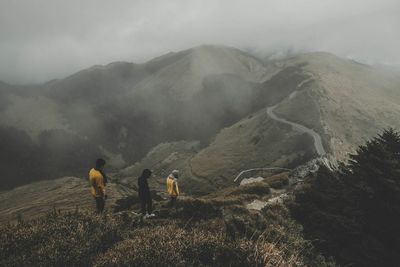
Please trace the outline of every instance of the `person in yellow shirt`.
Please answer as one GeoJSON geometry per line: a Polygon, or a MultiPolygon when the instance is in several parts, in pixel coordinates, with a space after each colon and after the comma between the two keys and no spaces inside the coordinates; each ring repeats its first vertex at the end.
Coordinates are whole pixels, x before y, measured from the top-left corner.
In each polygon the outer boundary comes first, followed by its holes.
{"type": "Polygon", "coordinates": [[[105,205],[105,201],[107,198],[106,191],[105,187],[107,182],[107,178],[104,173],[104,168],[106,163],[105,160],[100,158],[96,160],[96,166],[90,170],[89,175],[89,179],[91,187],[91,193],[95,200],[97,213],[102,213],[104,210],[105,205]]]}
{"type": "Polygon", "coordinates": [[[174,170],[168,177],[166,181],[167,187],[167,191],[170,197],[170,207],[175,207],[176,209],[176,205],[177,199],[180,193],[179,190],[178,182],[179,172],[178,170],[174,170]]]}

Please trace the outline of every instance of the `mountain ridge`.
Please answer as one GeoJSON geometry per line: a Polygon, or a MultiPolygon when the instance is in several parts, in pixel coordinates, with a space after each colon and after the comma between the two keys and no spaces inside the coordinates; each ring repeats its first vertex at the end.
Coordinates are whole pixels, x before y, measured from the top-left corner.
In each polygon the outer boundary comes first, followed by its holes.
{"type": "MultiPolygon", "coordinates": [[[[161,144],[183,141],[195,141],[200,143],[199,153],[188,160],[193,168],[182,167],[189,176],[186,186],[200,181],[192,172],[202,175],[211,175],[208,182],[217,181],[219,187],[229,184],[230,176],[240,172],[239,166],[276,164],[281,165],[305,162],[315,155],[308,139],[290,127],[271,121],[266,114],[267,107],[280,103],[274,111],[280,117],[308,127],[320,134],[325,149],[340,161],[360,143],[388,125],[400,126],[396,119],[400,113],[400,96],[396,89],[400,83],[400,77],[326,53],[308,53],[266,62],[235,48],[205,45],[157,57],[145,63],[114,62],[103,66],[89,68],[71,75],[64,79],[48,82],[42,86],[30,87],[12,86],[13,90],[3,91],[3,104],[0,113],[0,135],[4,137],[3,146],[7,147],[12,140],[10,131],[22,131],[31,144],[33,154],[40,158],[37,173],[33,175],[32,168],[22,168],[33,180],[69,176],[84,176],[88,165],[97,157],[103,155],[111,164],[111,171],[120,179],[126,181],[139,175],[138,169],[131,173],[118,171],[142,161],[150,150],[161,144]],[[240,141],[246,147],[245,151],[259,151],[259,156],[241,153],[231,158],[225,151],[235,152],[235,144],[240,141]],[[78,160],[72,151],[85,151],[78,160]],[[209,166],[207,157],[216,159],[209,166]],[[299,90],[293,97],[289,97],[295,90],[299,90]],[[274,141],[277,149],[270,149],[274,141]],[[50,165],[52,170],[42,171],[50,165]],[[214,175],[207,168],[215,169],[214,175]]],[[[18,153],[11,147],[6,152],[15,155],[14,162],[19,162],[18,153]]],[[[7,179],[11,184],[19,179],[17,174],[7,179]]]]}

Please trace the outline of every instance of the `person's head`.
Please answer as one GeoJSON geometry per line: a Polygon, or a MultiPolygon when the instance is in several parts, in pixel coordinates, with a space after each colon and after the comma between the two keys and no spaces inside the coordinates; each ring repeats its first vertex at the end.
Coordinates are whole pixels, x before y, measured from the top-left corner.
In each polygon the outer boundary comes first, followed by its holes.
{"type": "Polygon", "coordinates": [[[177,179],[179,176],[179,171],[177,170],[173,170],[172,172],[172,176],[177,179]]]}
{"type": "Polygon", "coordinates": [[[141,176],[145,178],[150,178],[152,174],[151,170],[147,169],[144,169],[141,176]]]}
{"type": "Polygon", "coordinates": [[[106,161],[104,159],[100,158],[96,160],[96,169],[99,170],[103,170],[106,163],[106,161]]]}

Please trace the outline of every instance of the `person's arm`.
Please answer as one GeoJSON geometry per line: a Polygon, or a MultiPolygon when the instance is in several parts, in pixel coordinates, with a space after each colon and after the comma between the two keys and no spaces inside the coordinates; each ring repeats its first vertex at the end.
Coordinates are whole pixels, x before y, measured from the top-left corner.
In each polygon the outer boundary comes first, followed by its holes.
{"type": "Polygon", "coordinates": [[[100,195],[105,199],[107,198],[105,186],[104,182],[100,182],[98,188],[99,186],[99,189],[101,193],[100,195]]]}
{"type": "Polygon", "coordinates": [[[173,183],[173,191],[177,197],[179,195],[178,192],[177,187],[177,183],[175,180],[173,183]]]}
{"type": "Polygon", "coordinates": [[[96,193],[96,195],[99,195],[100,193],[99,189],[95,180],[96,179],[91,179],[91,185],[94,189],[96,193]]]}
{"type": "Polygon", "coordinates": [[[97,179],[93,179],[92,184],[92,185],[94,188],[96,192],[96,194],[102,197],[105,197],[105,187],[103,183],[101,183],[100,178],[99,176],[97,179]]]}
{"type": "Polygon", "coordinates": [[[148,183],[147,179],[146,181],[145,179],[144,186],[144,190],[148,197],[151,197],[150,189],[148,183]]]}

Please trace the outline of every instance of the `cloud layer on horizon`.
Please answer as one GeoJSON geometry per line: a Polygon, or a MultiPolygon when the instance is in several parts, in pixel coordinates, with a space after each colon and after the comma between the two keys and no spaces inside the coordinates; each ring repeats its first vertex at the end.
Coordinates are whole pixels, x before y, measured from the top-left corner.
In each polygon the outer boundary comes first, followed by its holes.
{"type": "Polygon", "coordinates": [[[350,0],[346,1],[330,0],[233,0],[171,0],[167,1],[123,0],[117,1],[95,0],[80,1],[44,0],[0,0],[0,80],[16,84],[43,82],[55,78],[60,78],[95,64],[105,64],[115,61],[141,62],[170,51],[176,51],[203,44],[217,44],[233,46],[242,49],[249,49],[265,54],[288,50],[295,51],[326,51],[345,57],[351,57],[364,62],[372,63],[400,64],[400,54],[397,49],[400,45],[400,2],[396,0],[350,0]]]}

